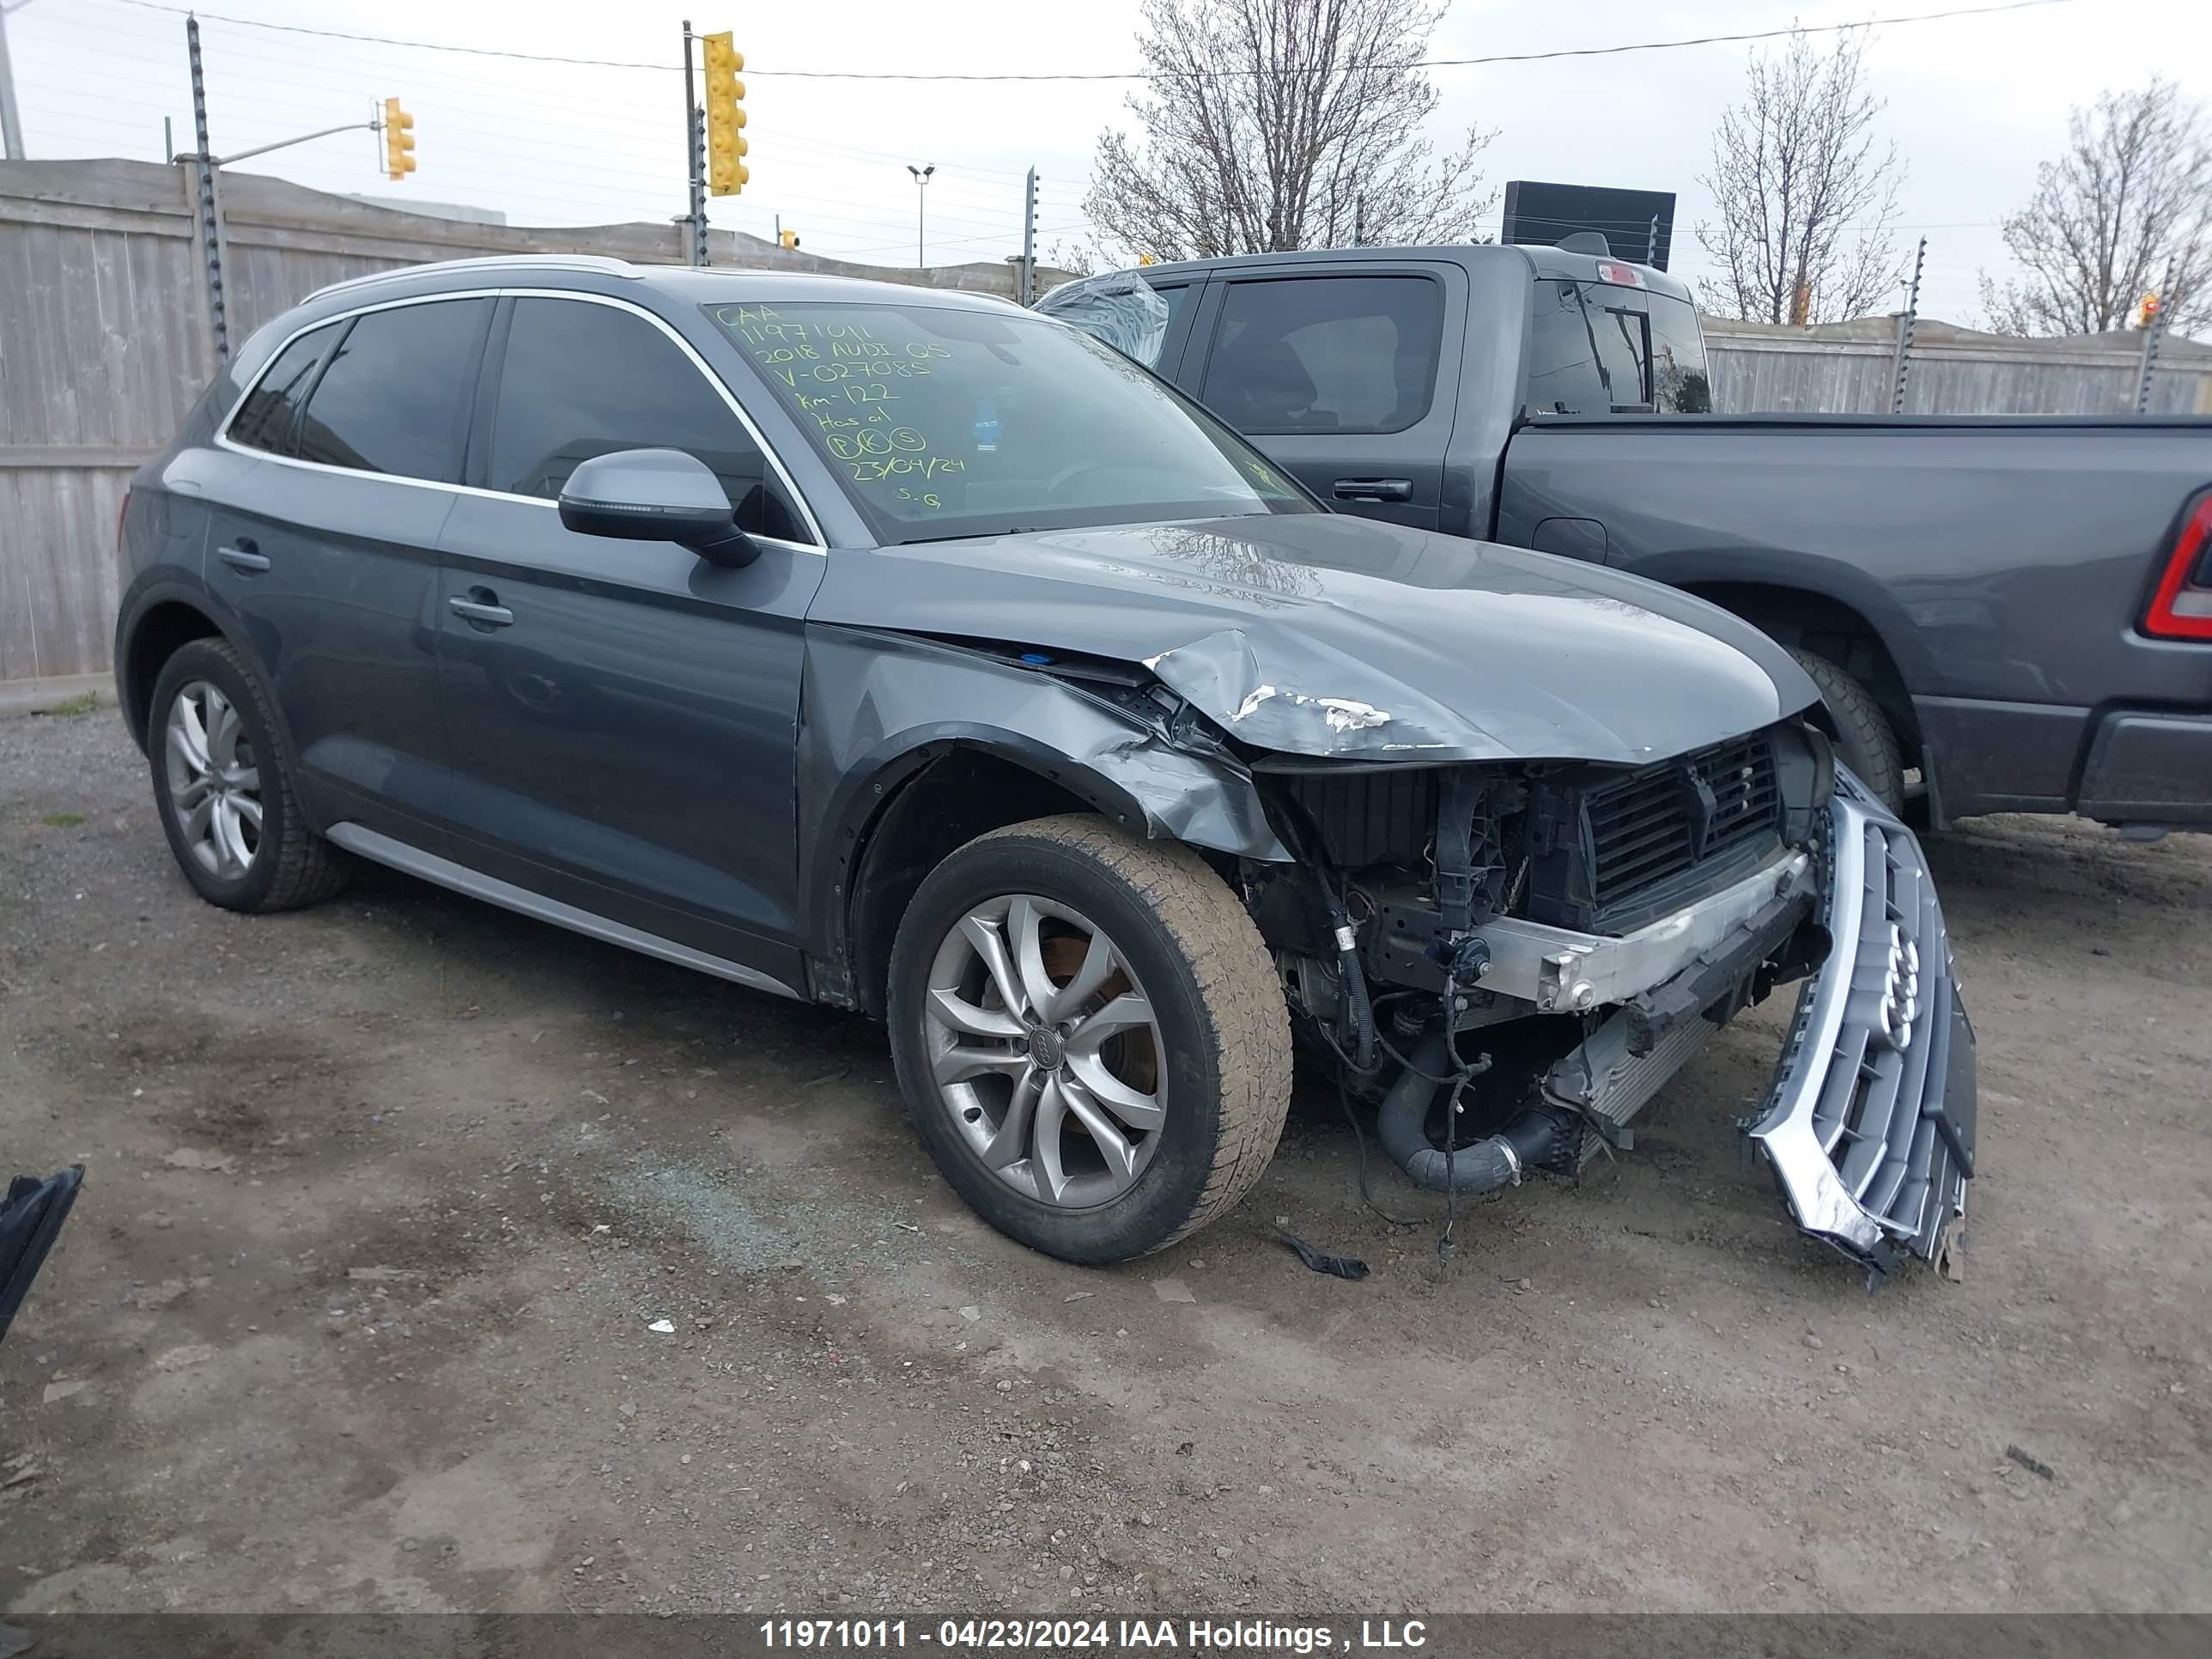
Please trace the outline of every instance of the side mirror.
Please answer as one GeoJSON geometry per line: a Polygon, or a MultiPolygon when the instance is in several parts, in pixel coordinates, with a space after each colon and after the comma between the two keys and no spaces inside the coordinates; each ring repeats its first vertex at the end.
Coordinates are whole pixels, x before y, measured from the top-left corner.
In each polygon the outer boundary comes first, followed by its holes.
{"type": "Polygon", "coordinates": [[[718,478],[701,460],[683,452],[662,447],[617,451],[586,459],[576,466],[559,495],[558,508],[563,526],[580,533],[621,539],[673,542],[722,568],[743,568],[757,559],[760,550],[736,524],[734,513],[718,478]]]}

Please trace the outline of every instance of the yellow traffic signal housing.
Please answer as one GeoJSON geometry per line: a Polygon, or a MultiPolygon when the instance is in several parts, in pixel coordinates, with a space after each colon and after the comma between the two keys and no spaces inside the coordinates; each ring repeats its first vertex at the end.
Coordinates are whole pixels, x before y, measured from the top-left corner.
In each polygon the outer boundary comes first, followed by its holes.
{"type": "Polygon", "coordinates": [[[2148,293],[2144,295],[2141,302],[2139,315],[2139,327],[2147,330],[2151,328],[2156,321],[2160,307],[2160,296],[2155,293],[2148,293]]]}
{"type": "Polygon", "coordinates": [[[784,249],[796,250],[800,246],[799,235],[795,231],[787,229],[780,232],[780,244],[784,249]]]}
{"type": "Polygon", "coordinates": [[[744,67],[743,55],[734,48],[729,31],[702,37],[704,50],[706,137],[708,190],[713,196],[739,194],[750,176],[743,159],[749,152],[749,144],[742,131],[748,120],[743,105],[744,86],[738,73],[744,67]]]}
{"type": "Polygon", "coordinates": [[[394,181],[402,181],[418,167],[414,155],[416,143],[413,135],[414,117],[404,110],[396,96],[385,99],[383,128],[388,177],[394,181]]]}

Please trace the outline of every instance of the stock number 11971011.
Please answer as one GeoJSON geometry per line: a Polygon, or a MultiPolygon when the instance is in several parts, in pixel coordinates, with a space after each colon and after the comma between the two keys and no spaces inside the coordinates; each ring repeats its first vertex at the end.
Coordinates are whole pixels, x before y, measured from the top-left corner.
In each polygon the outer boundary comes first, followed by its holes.
{"type": "MultiPolygon", "coordinates": [[[[1052,1651],[1076,1648],[1108,1648],[1115,1645],[1112,1626],[1104,1620],[1035,1619],[945,1620],[934,1630],[916,1626],[911,1633],[914,1644],[955,1652],[983,1649],[1024,1649],[1052,1651]]],[[[765,1620],[758,1626],[765,1646],[773,1649],[832,1649],[905,1648],[909,1643],[909,1625],[905,1620],[765,1620]]]]}

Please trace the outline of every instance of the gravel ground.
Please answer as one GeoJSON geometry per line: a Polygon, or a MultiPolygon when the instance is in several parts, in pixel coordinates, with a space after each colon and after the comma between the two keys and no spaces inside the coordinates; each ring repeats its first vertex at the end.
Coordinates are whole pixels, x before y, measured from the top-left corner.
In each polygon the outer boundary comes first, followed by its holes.
{"type": "MultiPolygon", "coordinates": [[[[1304,1087],[1277,1163],[1240,1212],[1163,1258],[1085,1272],[1020,1250],[969,1218],[902,1125],[878,1029],[684,974],[374,871],[318,911],[247,920],[202,905],[172,867],[136,751],[108,711],[0,722],[0,1166],[90,1171],[63,1243],[0,1355],[0,1608],[64,1609],[685,1609],[1288,1613],[1330,1609],[2204,1609],[2212,1607],[2212,1160],[2207,1152],[2212,839],[2136,846],[2078,823],[1984,820],[1931,846],[1982,1042],[1982,1153],[1960,1283],[1918,1271],[1869,1298],[1852,1271],[1793,1234],[1764,1176],[1739,1164],[1729,1119],[1760,1090],[1780,1028],[1772,1006],[1723,1035],[1639,1122],[1638,1151],[1577,1185],[1543,1182],[1462,1212],[1457,1257],[1440,1264],[1434,1226],[1391,1227],[1359,1206],[1355,1147],[1327,1091],[1304,1087]],[[1265,1233],[1273,1217],[1376,1269],[1358,1284],[1314,1276],[1265,1233]]],[[[1431,1201],[1378,1170],[1385,1202],[1425,1213],[1431,1201]]]]}

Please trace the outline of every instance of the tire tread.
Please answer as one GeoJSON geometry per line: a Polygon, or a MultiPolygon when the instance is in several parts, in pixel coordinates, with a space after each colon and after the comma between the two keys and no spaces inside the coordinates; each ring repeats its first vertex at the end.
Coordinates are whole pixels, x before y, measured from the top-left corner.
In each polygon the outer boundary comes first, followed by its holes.
{"type": "Polygon", "coordinates": [[[1867,689],[1859,681],[1829,659],[1801,648],[1793,648],[1790,653],[1814,682],[1844,743],[1853,745],[1857,754],[1873,757],[1874,765],[1861,769],[1863,782],[1893,811],[1901,810],[1904,795],[1904,775],[1899,743],[1889,720],[1867,689]]]}

